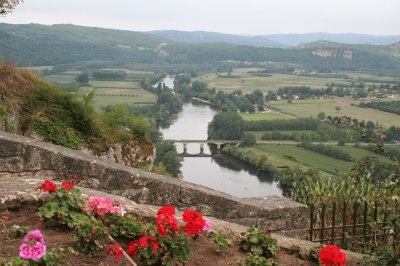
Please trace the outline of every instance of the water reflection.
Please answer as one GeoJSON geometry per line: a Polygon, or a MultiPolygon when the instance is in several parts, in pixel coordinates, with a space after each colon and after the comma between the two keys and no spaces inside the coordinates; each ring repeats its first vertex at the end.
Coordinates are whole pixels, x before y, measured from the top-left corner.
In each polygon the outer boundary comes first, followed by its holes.
{"type": "MultiPolygon", "coordinates": [[[[204,145],[204,153],[209,154],[213,154],[213,156],[204,158],[188,157],[184,158],[183,162],[182,171],[185,181],[202,185],[239,197],[249,197],[271,195],[282,195],[281,189],[277,185],[272,175],[262,173],[240,161],[232,157],[217,153],[214,145],[204,145]]],[[[207,128],[208,124],[216,113],[216,111],[206,105],[200,104],[188,103],[183,106],[183,111],[176,115],[171,121],[172,122],[170,126],[161,130],[165,139],[182,140],[207,140],[207,128]]],[[[192,154],[196,154],[200,153],[200,143],[187,144],[187,153],[192,154]]],[[[183,152],[183,144],[176,143],[179,154],[183,152]]]]}

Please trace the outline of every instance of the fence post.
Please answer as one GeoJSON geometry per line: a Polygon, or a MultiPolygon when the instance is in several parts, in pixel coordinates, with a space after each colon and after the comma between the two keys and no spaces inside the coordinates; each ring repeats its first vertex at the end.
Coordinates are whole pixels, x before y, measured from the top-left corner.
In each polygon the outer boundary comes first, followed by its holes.
{"type": "Polygon", "coordinates": [[[313,230],[314,218],[314,207],[313,203],[310,207],[310,240],[312,243],[313,239],[313,234],[314,228],[313,230]]]}
{"type": "Polygon", "coordinates": [[[324,234],[325,226],[324,221],[325,223],[325,214],[326,204],[324,203],[322,204],[321,219],[321,224],[320,239],[320,243],[323,243],[324,239],[324,234]]]}
{"type": "Polygon", "coordinates": [[[336,202],[333,203],[332,216],[332,222],[331,239],[331,244],[334,244],[335,232],[335,228],[336,220],[335,222],[336,210],[336,202]]]}
{"type": "Polygon", "coordinates": [[[356,233],[357,221],[357,201],[354,202],[353,218],[353,224],[352,237],[355,237],[356,233]]]}
{"type": "Polygon", "coordinates": [[[366,236],[367,222],[368,208],[368,204],[366,200],[364,202],[364,213],[363,217],[364,215],[363,224],[363,249],[365,249],[366,241],[366,236]]]}
{"type": "Polygon", "coordinates": [[[347,202],[345,201],[343,202],[342,217],[342,234],[341,247],[344,248],[345,241],[346,223],[346,216],[347,202]]]}

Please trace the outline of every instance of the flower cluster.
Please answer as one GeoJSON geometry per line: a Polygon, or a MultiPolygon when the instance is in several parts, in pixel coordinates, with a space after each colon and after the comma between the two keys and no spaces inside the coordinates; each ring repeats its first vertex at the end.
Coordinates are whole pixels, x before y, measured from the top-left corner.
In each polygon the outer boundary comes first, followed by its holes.
{"type": "Polygon", "coordinates": [[[322,248],[321,249],[319,255],[321,263],[326,266],[330,266],[335,265],[341,266],[345,265],[346,261],[346,253],[342,252],[340,248],[334,245],[328,245],[322,248]]]}
{"type": "Polygon", "coordinates": [[[212,226],[211,222],[210,222],[206,220],[205,219],[204,227],[203,225],[202,231],[205,232],[209,231],[212,227],[212,226]]]}
{"type": "Polygon", "coordinates": [[[107,248],[106,250],[107,254],[111,255],[115,255],[114,263],[118,263],[119,261],[122,257],[123,253],[120,246],[117,244],[110,244],[107,248]]]}
{"type": "Polygon", "coordinates": [[[110,213],[115,213],[120,215],[123,216],[125,212],[124,212],[122,204],[118,202],[115,202],[111,199],[98,196],[94,196],[88,199],[84,210],[90,213],[94,213],[102,216],[103,215],[110,213]]]}
{"type": "Polygon", "coordinates": [[[21,244],[20,249],[19,256],[24,259],[31,259],[36,261],[43,257],[46,253],[46,248],[43,234],[39,231],[41,230],[34,230],[25,235],[24,239],[25,243],[21,244]]]}
{"type": "Polygon", "coordinates": [[[135,253],[139,252],[139,248],[142,248],[151,247],[154,253],[152,254],[156,255],[157,250],[161,247],[154,236],[147,237],[146,234],[139,239],[133,240],[135,241],[130,242],[129,246],[126,252],[130,255],[137,254],[135,253]]]}
{"type": "Polygon", "coordinates": [[[36,190],[42,190],[46,192],[56,192],[57,188],[57,185],[54,183],[46,179],[42,185],[36,188],[36,190]]]}
{"type": "Polygon", "coordinates": [[[67,190],[73,189],[75,184],[79,184],[81,180],[79,177],[74,176],[70,176],[70,178],[69,176],[70,182],[65,182],[67,181],[62,182],[62,186],[67,190]]]}
{"type": "Polygon", "coordinates": [[[168,205],[164,207],[163,207],[158,210],[156,221],[157,227],[157,231],[160,235],[164,236],[167,235],[167,228],[169,227],[173,232],[177,232],[179,230],[179,226],[177,221],[175,217],[174,218],[175,211],[174,207],[168,205]]]}
{"type": "Polygon", "coordinates": [[[187,234],[192,235],[196,234],[202,231],[206,223],[206,222],[203,218],[203,216],[198,212],[194,210],[185,210],[182,216],[183,217],[183,221],[187,223],[184,228],[184,230],[187,234]]]}

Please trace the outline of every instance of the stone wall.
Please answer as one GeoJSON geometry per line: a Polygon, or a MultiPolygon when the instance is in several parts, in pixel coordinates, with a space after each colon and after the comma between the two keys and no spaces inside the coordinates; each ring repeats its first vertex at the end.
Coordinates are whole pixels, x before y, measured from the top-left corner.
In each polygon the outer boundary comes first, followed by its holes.
{"type": "Polygon", "coordinates": [[[76,175],[82,178],[81,186],[125,197],[138,203],[156,205],[172,204],[180,209],[194,208],[200,211],[205,215],[244,225],[256,225],[269,226],[272,231],[276,231],[289,236],[305,237],[308,223],[307,207],[301,204],[293,202],[285,198],[273,196],[269,197],[240,199],[202,186],[167,177],[126,166],[116,164],[79,152],[62,147],[20,136],[0,131],[0,178],[18,178],[18,176],[46,177],[58,179],[70,174],[76,175]]]}

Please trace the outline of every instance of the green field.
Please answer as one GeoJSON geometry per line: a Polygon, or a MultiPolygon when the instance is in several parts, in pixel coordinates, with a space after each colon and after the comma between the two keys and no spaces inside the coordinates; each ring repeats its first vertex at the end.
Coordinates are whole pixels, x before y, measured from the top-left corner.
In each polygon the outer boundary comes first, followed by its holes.
{"type": "Polygon", "coordinates": [[[74,83],[75,81],[75,75],[65,75],[59,74],[61,75],[50,75],[43,77],[47,80],[51,82],[64,84],[67,83],[74,83]]]}
{"type": "Polygon", "coordinates": [[[92,86],[90,87],[99,88],[114,88],[133,89],[139,89],[140,87],[139,82],[125,81],[95,81],[93,80],[88,83],[92,86]]]}
{"type": "MultiPolygon", "coordinates": [[[[255,135],[257,140],[261,140],[261,136],[267,132],[273,132],[271,131],[245,131],[254,135],[255,135]]],[[[278,131],[286,134],[290,134],[295,132],[298,133],[311,133],[316,131],[307,130],[303,130],[293,131],[288,130],[282,131],[284,130],[280,130],[278,131]]]]}
{"type": "MultiPolygon", "coordinates": [[[[220,74],[213,73],[204,75],[195,79],[208,83],[209,87],[214,87],[218,90],[222,90],[226,92],[230,92],[237,89],[241,89],[245,93],[252,91],[257,88],[262,90],[264,92],[271,90],[276,90],[281,87],[290,86],[308,86],[312,88],[325,88],[327,83],[331,83],[331,82],[343,84],[350,84],[354,80],[349,79],[335,78],[307,77],[294,74],[271,74],[271,76],[265,77],[256,76],[253,74],[247,72],[258,70],[254,68],[241,68],[233,70],[232,76],[237,76],[236,78],[218,77],[220,74]]],[[[361,73],[357,78],[362,77],[361,73]]]]}
{"type": "MultiPolygon", "coordinates": [[[[271,162],[276,167],[282,167],[299,165],[306,168],[314,168],[326,173],[335,174],[338,172],[345,173],[354,165],[354,162],[348,162],[336,159],[298,147],[294,145],[276,144],[272,144],[270,145],[259,145],[249,148],[242,148],[245,150],[251,150],[255,153],[261,155],[263,154],[267,156],[271,162]],[[295,161],[291,158],[295,158],[295,161]]],[[[358,160],[365,156],[374,156],[380,158],[382,161],[389,162],[388,159],[369,151],[351,146],[342,146],[344,147],[335,146],[351,155],[354,160],[358,160]]]]}
{"type": "MultiPolygon", "coordinates": [[[[95,107],[97,111],[100,111],[102,106],[121,104],[153,104],[158,100],[156,95],[142,89],[129,89],[107,88],[95,88],[95,107]],[[125,96],[119,96],[123,94],[125,96]]],[[[94,88],[88,87],[81,87],[80,92],[87,92],[94,88]]]]}
{"type": "Polygon", "coordinates": [[[265,120],[284,119],[291,119],[295,117],[275,112],[266,112],[264,113],[240,113],[240,116],[246,121],[252,121],[265,120]]]}
{"type": "Polygon", "coordinates": [[[337,98],[328,100],[293,100],[291,104],[284,100],[278,101],[272,101],[268,102],[269,105],[279,109],[286,113],[294,115],[298,117],[312,117],[316,118],[319,112],[324,112],[328,116],[350,116],[359,120],[372,121],[375,123],[378,121],[378,123],[388,127],[392,125],[400,126],[400,116],[395,114],[368,108],[368,109],[352,106],[351,103],[358,103],[348,97],[341,98],[337,98]],[[340,106],[341,109],[338,113],[335,109],[336,106],[340,106]]]}

